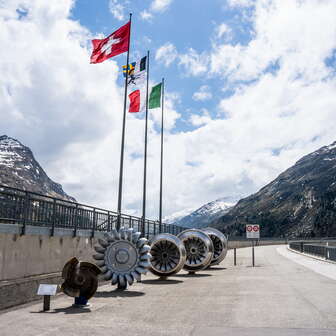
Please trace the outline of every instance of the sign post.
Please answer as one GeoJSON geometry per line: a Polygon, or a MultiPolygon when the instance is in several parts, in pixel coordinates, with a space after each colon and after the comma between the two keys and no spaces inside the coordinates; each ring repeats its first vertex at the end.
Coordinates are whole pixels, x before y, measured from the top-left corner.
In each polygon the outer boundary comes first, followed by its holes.
{"type": "Polygon", "coordinates": [[[248,239],[252,239],[252,265],[254,268],[255,264],[255,258],[254,249],[255,241],[260,238],[260,225],[256,224],[250,224],[246,225],[246,238],[248,239]]]}
{"type": "Polygon", "coordinates": [[[49,284],[40,284],[38,290],[37,295],[39,295],[43,296],[43,311],[49,311],[50,309],[50,296],[52,296],[56,295],[57,289],[57,285],[49,284]]]}

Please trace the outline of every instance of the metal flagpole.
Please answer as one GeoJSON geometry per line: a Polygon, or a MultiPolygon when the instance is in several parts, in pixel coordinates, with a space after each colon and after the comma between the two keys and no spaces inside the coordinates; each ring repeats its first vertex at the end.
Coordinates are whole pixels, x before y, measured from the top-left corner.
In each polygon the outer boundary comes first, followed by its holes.
{"type": "Polygon", "coordinates": [[[147,140],[148,120],[148,101],[149,81],[149,50],[147,53],[147,76],[146,97],[146,105],[145,126],[145,138],[144,159],[144,169],[143,190],[143,199],[142,220],[142,227],[141,231],[143,236],[145,233],[145,229],[146,209],[146,185],[147,165],[147,140]]]}
{"type": "Polygon", "coordinates": [[[159,231],[161,234],[162,230],[162,188],[163,168],[163,139],[164,119],[164,78],[162,78],[162,93],[161,91],[162,96],[161,98],[162,102],[161,107],[162,107],[161,120],[161,156],[160,175],[160,194],[159,213],[159,231]]]}
{"type": "Polygon", "coordinates": [[[123,172],[124,150],[125,134],[126,114],[127,96],[128,78],[129,68],[128,70],[129,62],[130,41],[131,31],[131,27],[132,13],[130,13],[130,30],[129,35],[127,56],[126,69],[125,87],[124,96],[124,100],[123,121],[122,129],[121,148],[120,161],[119,180],[118,201],[118,206],[117,210],[118,214],[117,226],[117,230],[119,230],[121,225],[121,216],[122,196],[122,192],[123,172]]]}

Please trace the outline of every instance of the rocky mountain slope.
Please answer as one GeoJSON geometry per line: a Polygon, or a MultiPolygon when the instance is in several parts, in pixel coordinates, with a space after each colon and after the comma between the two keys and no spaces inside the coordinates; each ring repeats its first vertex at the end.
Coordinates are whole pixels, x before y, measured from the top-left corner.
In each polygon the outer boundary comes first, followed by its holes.
{"type": "Polygon", "coordinates": [[[281,174],[273,181],[254,194],[241,200],[223,216],[213,222],[212,225],[232,235],[245,235],[245,223],[256,223],[261,224],[261,235],[265,237],[295,237],[336,236],[336,141],[332,144],[324,147],[302,158],[293,166],[281,174]]]}
{"type": "Polygon", "coordinates": [[[0,136],[0,185],[8,186],[35,192],[54,197],[72,201],[76,201],[75,199],[64,192],[61,185],[51,180],[47,175],[43,169],[35,159],[31,150],[17,140],[5,135],[0,136]]]}
{"type": "Polygon", "coordinates": [[[198,228],[207,227],[209,224],[217,219],[227,212],[234,204],[230,198],[223,198],[210,202],[204,205],[198,209],[185,216],[174,221],[174,224],[177,225],[190,228],[198,228]]]}

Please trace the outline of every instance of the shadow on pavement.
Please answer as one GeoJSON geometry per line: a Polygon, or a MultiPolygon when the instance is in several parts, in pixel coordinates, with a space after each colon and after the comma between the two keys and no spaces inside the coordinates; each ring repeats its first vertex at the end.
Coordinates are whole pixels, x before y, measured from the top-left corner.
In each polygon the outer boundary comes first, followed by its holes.
{"type": "Polygon", "coordinates": [[[117,290],[107,291],[100,291],[95,293],[94,297],[98,297],[96,298],[103,297],[136,297],[145,295],[145,293],[143,292],[135,291],[121,290],[115,289],[117,290]]]}
{"type": "Polygon", "coordinates": [[[225,270],[228,268],[222,267],[211,267],[206,269],[209,271],[216,271],[225,270]]]}
{"type": "Polygon", "coordinates": [[[178,274],[173,276],[176,277],[189,277],[193,278],[202,277],[207,277],[212,276],[212,274],[208,274],[200,273],[191,274],[187,273],[189,274],[178,274]]]}
{"type": "Polygon", "coordinates": [[[166,279],[162,280],[161,279],[157,279],[155,280],[142,280],[142,283],[146,284],[161,285],[168,285],[182,283],[184,282],[181,280],[166,279]]]}
{"type": "Polygon", "coordinates": [[[58,313],[71,314],[75,314],[90,313],[91,311],[89,307],[87,308],[81,308],[75,307],[69,306],[71,307],[61,308],[51,309],[50,311],[46,311],[30,312],[31,313],[38,313],[51,314],[58,313]]]}

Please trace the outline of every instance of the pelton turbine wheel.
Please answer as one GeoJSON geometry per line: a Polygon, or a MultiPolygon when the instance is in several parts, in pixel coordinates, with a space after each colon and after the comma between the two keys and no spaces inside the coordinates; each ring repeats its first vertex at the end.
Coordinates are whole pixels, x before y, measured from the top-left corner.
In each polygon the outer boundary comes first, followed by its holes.
{"type": "Polygon", "coordinates": [[[184,266],[184,269],[192,273],[206,268],[210,265],[213,255],[214,248],[211,240],[209,236],[204,232],[200,230],[196,229],[190,229],[181,232],[178,236],[181,239],[185,246],[187,254],[186,262],[184,266]]]}
{"type": "Polygon", "coordinates": [[[141,275],[146,273],[150,265],[151,256],[149,252],[151,247],[147,245],[147,238],[140,238],[141,234],[140,232],[133,232],[132,228],[127,229],[122,228],[118,231],[113,229],[111,232],[104,235],[105,239],[98,239],[100,246],[95,246],[94,248],[97,253],[93,257],[104,275],[104,279],[108,280],[112,279],[112,285],[118,285],[118,288],[123,289],[127,289],[127,284],[132,285],[135,280],[141,281],[141,275]]]}
{"type": "Polygon", "coordinates": [[[151,241],[151,248],[150,253],[152,257],[151,262],[150,271],[154,274],[161,277],[165,277],[170,276],[180,271],[183,267],[186,261],[186,250],[181,240],[175,236],[167,233],[163,233],[155,236],[151,241]]]}
{"type": "Polygon", "coordinates": [[[201,230],[210,236],[211,239],[214,246],[214,252],[212,260],[210,266],[215,265],[217,265],[223,261],[226,256],[228,248],[228,241],[226,236],[221,232],[214,228],[208,227],[201,230]]]}
{"type": "Polygon", "coordinates": [[[99,268],[95,265],[89,262],[79,261],[76,257],[72,257],[64,266],[62,272],[62,277],[64,280],[61,287],[62,291],[67,295],[73,297],[83,297],[89,300],[95,293],[97,289],[98,285],[98,276],[101,272],[99,268]]]}

